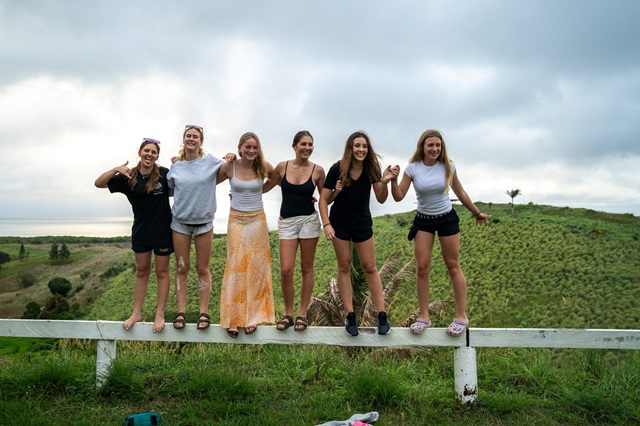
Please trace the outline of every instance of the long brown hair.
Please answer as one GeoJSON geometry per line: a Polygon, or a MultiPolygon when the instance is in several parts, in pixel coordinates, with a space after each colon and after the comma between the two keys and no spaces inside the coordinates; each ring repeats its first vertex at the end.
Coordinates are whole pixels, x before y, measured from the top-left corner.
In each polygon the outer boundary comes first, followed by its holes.
{"type": "Polygon", "coordinates": [[[268,173],[264,158],[264,155],[262,151],[261,146],[260,140],[256,134],[252,132],[246,132],[240,137],[238,145],[238,154],[241,158],[241,152],[240,148],[247,140],[252,139],[256,141],[258,148],[258,153],[255,160],[252,165],[252,168],[258,179],[263,180],[268,177],[268,173]]]}
{"type": "Polygon", "coordinates": [[[346,142],[342,158],[340,161],[340,179],[344,187],[350,186],[352,180],[350,172],[353,162],[353,146],[355,138],[363,138],[366,140],[368,147],[368,152],[363,162],[363,172],[365,172],[371,183],[375,183],[381,180],[381,168],[378,157],[374,150],[369,137],[364,131],[357,131],[350,135],[346,142]]]}
{"type": "Polygon", "coordinates": [[[410,163],[417,162],[422,162],[424,158],[424,147],[426,139],[433,137],[437,137],[441,142],[441,151],[436,161],[443,163],[445,170],[445,193],[449,191],[453,179],[453,175],[451,167],[451,162],[448,156],[445,141],[442,135],[438,130],[430,129],[423,132],[418,141],[416,150],[409,161],[410,163]]]}
{"type": "MultiPolygon", "coordinates": [[[[152,193],[156,189],[159,180],[161,176],[160,171],[158,166],[155,162],[149,177],[149,180],[145,186],[145,192],[152,193]]],[[[129,182],[129,185],[132,190],[135,188],[138,182],[138,174],[141,168],[141,161],[139,161],[137,165],[133,168],[131,170],[130,174],[131,178],[129,182]]],[[[160,146],[153,142],[143,141],[140,146],[138,152],[139,157],[142,150],[145,146],[150,144],[156,146],[159,156],[160,150],[160,146]]]]}
{"type": "MultiPolygon", "coordinates": [[[[203,141],[204,143],[204,137],[203,132],[200,127],[192,126],[186,126],[186,127],[183,133],[183,142],[184,142],[184,138],[186,134],[186,132],[192,129],[197,131],[200,135],[201,144],[203,141]]],[[[178,155],[180,160],[184,160],[185,158],[185,154],[184,143],[180,147],[179,153],[178,155]]],[[[203,155],[204,153],[201,146],[200,145],[198,155],[199,157],[203,155]]]]}

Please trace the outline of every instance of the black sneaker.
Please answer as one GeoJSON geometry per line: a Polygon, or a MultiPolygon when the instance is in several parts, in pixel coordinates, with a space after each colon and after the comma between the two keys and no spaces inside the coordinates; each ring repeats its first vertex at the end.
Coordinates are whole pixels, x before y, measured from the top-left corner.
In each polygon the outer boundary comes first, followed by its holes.
{"type": "Polygon", "coordinates": [[[388,321],[386,312],[383,311],[378,313],[378,334],[385,335],[390,333],[391,329],[388,321]]]}
{"type": "Polygon", "coordinates": [[[352,336],[357,336],[359,333],[358,325],[357,323],[356,316],[354,312],[349,312],[346,318],[345,324],[345,328],[348,334],[352,336]]]}

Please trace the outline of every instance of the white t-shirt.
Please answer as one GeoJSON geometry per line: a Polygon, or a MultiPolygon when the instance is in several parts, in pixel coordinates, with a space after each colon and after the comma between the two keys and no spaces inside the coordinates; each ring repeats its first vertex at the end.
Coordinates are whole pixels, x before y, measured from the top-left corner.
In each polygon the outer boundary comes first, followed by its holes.
{"type": "MultiPolygon", "coordinates": [[[[421,161],[409,163],[404,173],[411,177],[417,197],[417,211],[422,214],[427,215],[438,215],[449,212],[452,208],[452,204],[448,192],[445,192],[445,178],[446,170],[443,163],[438,162],[433,166],[427,166],[421,161]]],[[[455,172],[455,165],[451,161],[451,172],[455,172]]]]}

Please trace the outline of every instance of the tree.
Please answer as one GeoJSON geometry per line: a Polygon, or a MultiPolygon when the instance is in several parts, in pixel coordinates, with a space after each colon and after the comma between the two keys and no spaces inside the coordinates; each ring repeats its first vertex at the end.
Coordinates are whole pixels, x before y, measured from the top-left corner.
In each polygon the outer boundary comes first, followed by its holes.
{"type": "Polygon", "coordinates": [[[8,262],[11,261],[11,257],[8,253],[2,252],[0,252],[0,265],[8,262]]]}
{"type": "Polygon", "coordinates": [[[49,255],[49,259],[52,260],[57,260],[59,257],[59,249],[57,243],[53,243],[50,248],[49,255]]]}
{"type": "Polygon", "coordinates": [[[24,244],[21,244],[19,253],[18,258],[20,260],[24,260],[26,257],[26,252],[24,246],[24,244]]]}
{"type": "Polygon", "coordinates": [[[40,319],[73,319],[73,315],[69,312],[70,308],[68,302],[59,294],[55,294],[51,296],[40,313],[38,317],[40,319]]]}
{"type": "Polygon", "coordinates": [[[30,301],[26,306],[25,311],[23,314],[21,318],[24,319],[36,319],[40,316],[41,308],[39,304],[33,301],[30,301]]]}
{"type": "Polygon", "coordinates": [[[53,295],[59,295],[65,298],[70,291],[72,286],[69,280],[65,278],[60,277],[56,277],[49,281],[48,286],[50,290],[53,295]]]}
{"type": "Polygon", "coordinates": [[[66,260],[69,259],[70,255],[70,252],[65,243],[63,243],[59,250],[58,259],[62,260],[66,260]]]}
{"type": "Polygon", "coordinates": [[[505,192],[511,199],[511,204],[512,218],[515,217],[514,204],[514,198],[522,194],[520,189],[511,189],[513,190],[508,190],[505,192]]]}

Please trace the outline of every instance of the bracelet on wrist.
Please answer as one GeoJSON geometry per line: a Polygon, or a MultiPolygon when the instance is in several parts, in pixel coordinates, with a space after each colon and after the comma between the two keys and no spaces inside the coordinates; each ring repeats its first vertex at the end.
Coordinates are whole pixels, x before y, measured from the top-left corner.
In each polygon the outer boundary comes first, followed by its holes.
{"type": "Polygon", "coordinates": [[[325,228],[327,226],[332,225],[329,223],[325,223],[327,224],[323,224],[323,228],[325,228]]]}

